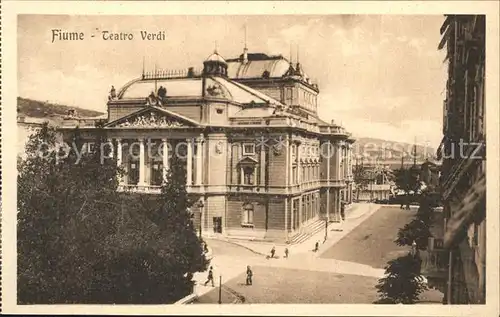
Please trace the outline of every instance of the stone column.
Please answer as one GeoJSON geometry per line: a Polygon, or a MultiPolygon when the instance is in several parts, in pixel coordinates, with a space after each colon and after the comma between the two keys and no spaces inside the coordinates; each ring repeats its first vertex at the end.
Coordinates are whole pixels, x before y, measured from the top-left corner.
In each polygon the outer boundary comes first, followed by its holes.
{"type": "Polygon", "coordinates": [[[260,158],[260,186],[264,187],[265,185],[266,170],[265,165],[266,165],[265,158],[265,154],[266,154],[264,145],[261,147],[260,158]]]}
{"type": "Polygon", "coordinates": [[[117,156],[116,154],[117,162],[117,166],[121,166],[122,164],[122,157],[123,153],[121,139],[119,138],[116,139],[117,143],[117,151],[116,149],[117,156]]]}
{"type": "Polygon", "coordinates": [[[141,138],[137,140],[139,140],[140,148],[139,168],[139,180],[138,185],[145,185],[145,167],[146,169],[145,155],[144,138],[141,138]]]}
{"type": "Polygon", "coordinates": [[[293,173],[293,158],[294,160],[293,151],[293,145],[292,147],[293,142],[291,141],[290,141],[288,149],[290,159],[287,166],[288,170],[289,177],[289,181],[287,185],[292,185],[296,182],[295,181],[293,173]]]}
{"type": "Polygon", "coordinates": [[[336,167],[336,180],[340,180],[341,178],[342,173],[341,169],[342,151],[342,146],[340,142],[336,142],[336,159],[335,163],[336,167]]]}
{"type": "Polygon", "coordinates": [[[331,158],[333,153],[329,152],[334,150],[331,145],[332,145],[329,141],[328,143],[327,162],[326,181],[327,179],[327,193],[326,212],[326,216],[328,221],[330,221],[330,192],[331,172],[331,158]]]}
{"type": "MultiPolygon", "coordinates": [[[[108,157],[113,158],[115,154],[114,152],[115,152],[113,141],[113,139],[109,138],[108,137],[107,141],[111,146],[111,150],[108,157]]],[[[100,146],[103,148],[105,147],[100,146]]]]}
{"type": "Polygon", "coordinates": [[[196,180],[195,184],[199,186],[200,185],[202,184],[202,162],[203,144],[203,140],[201,137],[197,139],[196,144],[197,142],[196,159],[196,180]]]}
{"type": "Polygon", "coordinates": [[[191,139],[187,139],[187,175],[186,179],[187,179],[186,185],[189,186],[193,185],[192,184],[192,162],[193,156],[192,141],[191,139]]]}
{"type": "Polygon", "coordinates": [[[257,165],[255,165],[254,168],[253,176],[253,180],[252,185],[254,186],[258,186],[257,179],[257,165]]]}
{"type": "MultiPolygon", "coordinates": [[[[291,176],[289,172],[291,170],[288,168],[291,163],[290,147],[289,144],[290,144],[289,140],[289,136],[287,134],[286,139],[286,141],[284,149],[283,149],[285,153],[285,187],[288,187],[290,183],[290,180],[291,176]]],[[[287,191],[290,189],[286,188],[286,192],[287,191]]]]}
{"type": "Polygon", "coordinates": [[[306,200],[304,195],[301,195],[300,198],[300,206],[301,206],[299,210],[298,221],[298,227],[300,228],[302,227],[304,210],[305,208],[307,211],[306,200]]]}
{"type": "Polygon", "coordinates": [[[167,180],[167,173],[169,169],[169,161],[168,154],[169,156],[168,149],[168,141],[165,137],[163,140],[162,138],[163,150],[162,156],[163,166],[163,179],[165,183],[167,180]]]}
{"type": "Polygon", "coordinates": [[[288,203],[288,199],[289,198],[285,197],[285,202],[284,200],[285,206],[285,226],[284,224],[285,232],[285,241],[288,242],[289,240],[289,234],[288,229],[289,231],[288,224],[288,207],[289,209],[288,203]]]}
{"type": "MultiPolygon", "coordinates": [[[[119,168],[122,164],[122,157],[123,153],[121,139],[119,138],[116,139],[117,143],[117,148],[116,153],[117,165],[119,168]]],[[[123,184],[123,178],[120,176],[118,180],[120,185],[123,184]]]]}
{"type": "Polygon", "coordinates": [[[301,144],[298,144],[297,147],[297,184],[300,185],[302,180],[301,179],[302,175],[301,164],[301,148],[302,150],[301,144]]]}
{"type": "Polygon", "coordinates": [[[348,159],[348,175],[350,179],[352,175],[352,144],[349,144],[348,147],[348,153],[347,151],[348,159]]]}

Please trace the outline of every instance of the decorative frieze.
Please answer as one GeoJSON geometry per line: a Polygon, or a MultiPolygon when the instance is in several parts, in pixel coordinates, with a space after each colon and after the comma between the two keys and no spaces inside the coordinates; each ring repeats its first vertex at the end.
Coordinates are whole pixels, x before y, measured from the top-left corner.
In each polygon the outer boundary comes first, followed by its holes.
{"type": "Polygon", "coordinates": [[[158,128],[171,128],[184,127],[185,125],[171,118],[164,116],[159,115],[154,112],[150,112],[150,113],[135,117],[127,120],[119,124],[118,127],[137,127],[158,128]]]}

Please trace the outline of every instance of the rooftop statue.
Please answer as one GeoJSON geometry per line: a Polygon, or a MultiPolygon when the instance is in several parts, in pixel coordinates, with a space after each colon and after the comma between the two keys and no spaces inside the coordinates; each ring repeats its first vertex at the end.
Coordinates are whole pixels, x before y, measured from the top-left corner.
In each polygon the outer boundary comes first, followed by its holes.
{"type": "Polygon", "coordinates": [[[112,86],[110,91],[109,93],[108,100],[113,100],[117,99],[117,96],[116,91],[114,87],[115,86],[112,86]]]}
{"type": "Polygon", "coordinates": [[[167,95],[167,89],[165,87],[161,86],[160,86],[160,88],[159,88],[157,93],[160,100],[163,100],[167,95]]]}
{"type": "Polygon", "coordinates": [[[146,99],[146,105],[153,106],[158,105],[159,103],[158,99],[153,91],[152,91],[148,97],[146,99]]]}

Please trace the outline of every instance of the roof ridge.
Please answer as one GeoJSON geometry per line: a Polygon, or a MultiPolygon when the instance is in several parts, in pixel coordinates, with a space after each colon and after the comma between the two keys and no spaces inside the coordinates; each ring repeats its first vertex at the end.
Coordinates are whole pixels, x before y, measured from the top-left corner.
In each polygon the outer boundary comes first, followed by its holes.
{"type": "Polygon", "coordinates": [[[266,94],[259,92],[252,88],[242,84],[236,82],[229,79],[224,79],[226,80],[232,84],[233,84],[239,88],[246,91],[246,92],[251,94],[256,97],[262,100],[267,101],[262,96],[258,95],[261,94],[266,97],[270,100],[276,102],[278,106],[279,105],[285,106],[280,102],[271,97],[266,95],[266,94]]]}

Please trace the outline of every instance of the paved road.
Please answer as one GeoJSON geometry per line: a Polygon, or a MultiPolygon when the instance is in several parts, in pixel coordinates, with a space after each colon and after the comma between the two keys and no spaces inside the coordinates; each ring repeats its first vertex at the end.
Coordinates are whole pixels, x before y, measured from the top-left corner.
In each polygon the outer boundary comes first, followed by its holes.
{"type": "MultiPolygon", "coordinates": [[[[215,276],[221,273],[224,277],[223,282],[222,303],[232,303],[235,298],[231,293],[244,297],[247,303],[362,303],[369,304],[378,298],[375,287],[379,277],[383,276],[383,269],[387,261],[394,259],[400,254],[408,253],[408,248],[396,246],[393,242],[399,229],[411,220],[417,210],[406,211],[395,207],[384,206],[335,244],[318,255],[311,252],[287,259],[268,260],[242,247],[227,242],[214,240],[208,241],[214,253],[215,276]],[[244,286],[246,265],[251,265],[254,272],[254,286],[244,286]]],[[[205,288],[204,295],[199,297],[197,303],[216,303],[218,298],[218,288],[205,288]]],[[[421,300],[437,302],[441,300],[443,294],[425,294],[421,300]]]]}
{"type": "Polygon", "coordinates": [[[214,256],[218,256],[222,255],[227,256],[241,257],[250,258],[259,257],[261,256],[245,248],[235,244],[228,242],[220,240],[214,239],[208,239],[207,237],[206,241],[208,245],[212,248],[212,252],[214,256]]]}
{"type": "MultiPolygon", "coordinates": [[[[225,283],[227,287],[245,298],[245,303],[258,303],[262,304],[269,303],[319,304],[336,303],[350,304],[361,303],[369,304],[377,299],[375,285],[378,279],[371,277],[366,277],[354,275],[348,275],[324,272],[301,270],[275,267],[253,266],[254,277],[252,286],[245,286],[245,274],[240,275],[225,283]]],[[[218,303],[218,289],[216,288],[197,299],[197,303],[218,303]]],[[[231,303],[235,300],[229,296],[223,288],[222,297],[222,303],[231,303]]]]}
{"type": "Polygon", "coordinates": [[[404,254],[408,251],[408,247],[399,247],[393,242],[397,236],[398,230],[411,220],[416,213],[416,207],[409,211],[400,209],[399,206],[383,206],[375,213],[333,246],[322,253],[320,257],[327,259],[336,259],[346,261],[355,262],[371,266],[375,268],[384,268],[388,261],[393,259],[400,255],[404,254]]]}

